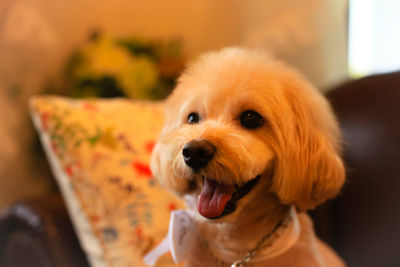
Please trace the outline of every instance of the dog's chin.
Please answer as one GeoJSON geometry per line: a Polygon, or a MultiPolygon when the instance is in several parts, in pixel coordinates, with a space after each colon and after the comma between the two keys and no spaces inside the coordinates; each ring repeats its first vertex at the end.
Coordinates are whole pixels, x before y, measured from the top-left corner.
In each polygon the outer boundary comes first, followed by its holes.
{"type": "Polygon", "coordinates": [[[257,184],[260,179],[261,175],[258,175],[241,186],[237,185],[229,185],[222,183],[220,183],[215,180],[214,179],[202,176],[202,181],[203,185],[201,190],[197,198],[197,209],[199,214],[205,219],[212,220],[216,220],[224,218],[229,215],[235,212],[237,208],[238,201],[248,195],[254,188],[257,184]]]}

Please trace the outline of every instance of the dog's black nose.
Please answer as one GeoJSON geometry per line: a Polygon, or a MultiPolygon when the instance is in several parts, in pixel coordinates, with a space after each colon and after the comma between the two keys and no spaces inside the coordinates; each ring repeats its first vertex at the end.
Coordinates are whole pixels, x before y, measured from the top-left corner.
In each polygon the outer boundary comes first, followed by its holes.
{"type": "Polygon", "coordinates": [[[215,146],[207,140],[193,140],[183,146],[182,153],[183,157],[186,164],[194,170],[197,171],[202,168],[204,168],[213,157],[214,157],[216,150],[215,146]]]}

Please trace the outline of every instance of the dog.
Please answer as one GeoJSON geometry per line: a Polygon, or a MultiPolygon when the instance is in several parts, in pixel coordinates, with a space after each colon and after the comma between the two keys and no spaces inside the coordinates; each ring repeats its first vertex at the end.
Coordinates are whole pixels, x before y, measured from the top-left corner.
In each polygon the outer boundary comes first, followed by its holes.
{"type": "Polygon", "coordinates": [[[166,102],[166,122],[152,154],[151,163],[152,172],[162,185],[187,201],[189,207],[194,213],[196,223],[195,240],[189,249],[189,255],[185,260],[185,266],[195,267],[200,266],[346,266],[331,248],[316,237],[311,220],[305,212],[338,194],[345,180],[345,171],[341,156],[341,137],[337,121],[326,99],[294,69],[261,52],[237,48],[226,48],[219,51],[206,53],[187,67],[178,80],[178,84],[166,102]]]}

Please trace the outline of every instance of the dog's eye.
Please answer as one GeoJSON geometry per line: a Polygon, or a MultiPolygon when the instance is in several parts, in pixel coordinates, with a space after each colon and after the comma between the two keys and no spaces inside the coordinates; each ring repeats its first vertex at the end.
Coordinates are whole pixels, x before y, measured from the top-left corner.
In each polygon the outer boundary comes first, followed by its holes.
{"type": "Polygon", "coordinates": [[[198,123],[201,119],[198,113],[194,112],[193,112],[189,114],[187,118],[187,122],[190,124],[194,124],[198,123]]]}
{"type": "Polygon", "coordinates": [[[242,126],[248,129],[255,129],[261,127],[264,121],[260,114],[257,113],[257,112],[250,110],[246,110],[248,111],[244,111],[240,116],[240,122],[242,126]]]}

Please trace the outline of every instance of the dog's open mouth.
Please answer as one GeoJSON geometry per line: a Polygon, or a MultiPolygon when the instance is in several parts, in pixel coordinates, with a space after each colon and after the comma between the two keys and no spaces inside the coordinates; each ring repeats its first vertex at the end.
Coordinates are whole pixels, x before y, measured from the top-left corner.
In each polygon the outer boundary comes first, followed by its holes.
{"type": "Polygon", "coordinates": [[[237,201],[245,196],[253,189],[260,177],[260,174],[257,177],[249,181],[240,187],[237,185],[227,185],[205,177],[203,177],[203,181],[204,185],[202,190],[198,197],[197,205],[198,211],[201,215],[209,219],[216,219],[231,213],[236,210],[236,205],[237,201]]]}

